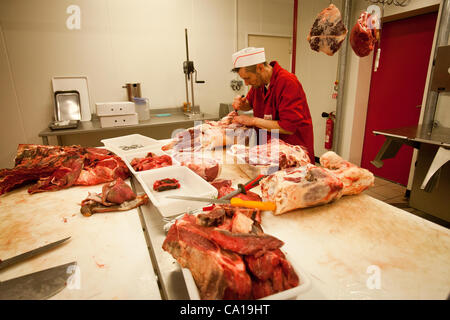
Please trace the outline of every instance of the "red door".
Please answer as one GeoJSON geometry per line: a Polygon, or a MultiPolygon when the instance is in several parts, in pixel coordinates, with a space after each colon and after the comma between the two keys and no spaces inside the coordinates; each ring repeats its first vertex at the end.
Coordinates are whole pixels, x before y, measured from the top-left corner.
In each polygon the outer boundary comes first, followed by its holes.
{"type": "Polygon", "coordinates": [[[391,129],[399,127],[417,125],[419,120],[420,110],[417,106],[421,104],[424,90],[436,21],[437,13],[430,13],[414,17],[386,23],[383,24],[381,38],[381,50],[380,63],[377,72],[372,72],[362,157],[361,166],[371,171],[377,176],[402,184],[407,185],[413,151],[412,147],[403,145],[394,158],[385,160],[383,168],[377,168],[370,163],[375,157],[385,140],[384,136],[374,136],[373,130],[391,129]]]}

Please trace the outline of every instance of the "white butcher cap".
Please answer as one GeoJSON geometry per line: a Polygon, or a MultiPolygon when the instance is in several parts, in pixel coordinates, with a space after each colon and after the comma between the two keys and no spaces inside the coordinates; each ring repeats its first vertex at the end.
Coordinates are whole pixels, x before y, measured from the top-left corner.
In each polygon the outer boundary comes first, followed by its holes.
{"type": "Polygon", "coordinates": [[[265,52],[264,48],[259,48],[249,47],[244,49],[243,49],[233,54],[232,57],[233,68],[237,68],[250,66],[266,62],[265,52]]]}

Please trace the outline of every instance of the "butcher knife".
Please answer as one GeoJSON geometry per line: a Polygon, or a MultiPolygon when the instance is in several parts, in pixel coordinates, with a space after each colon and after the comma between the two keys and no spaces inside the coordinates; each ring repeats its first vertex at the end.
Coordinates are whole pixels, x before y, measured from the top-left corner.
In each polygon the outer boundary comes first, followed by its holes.
{"type": "Polygon", "coordinates": [[[228,200],[197,197],[183,196],[166,196],[166,198],[179,199],[193,201],[199,201],[218,204],[227,204],[238,207],[253,208],[264,210],[275,211],[276,207],[275,203],[271,202],[253,201],[243,200],[239,198],[235,197],[228,200]]]}
{"type": "Polygon", "coordinates": [[[49,298],[61,291],[66,285],[69,278],[75,270],[76,262],[72,262],[66,264],[40,271],[6,281],[0,282],[0,300],[41,300],[49,298]]]}
{"type": "Polygon", "coordinates": [[[39,254],[49,250],[55,247],[69,239],[70,239],[70,237],[66,237],[68,238],[65,238],[38,248],[32,250],[24,253],[5,260],[4,261],[0,260],[0,270],[1,270],[10,266],[14,264],[18,263],[35,256],[39,254]]]}

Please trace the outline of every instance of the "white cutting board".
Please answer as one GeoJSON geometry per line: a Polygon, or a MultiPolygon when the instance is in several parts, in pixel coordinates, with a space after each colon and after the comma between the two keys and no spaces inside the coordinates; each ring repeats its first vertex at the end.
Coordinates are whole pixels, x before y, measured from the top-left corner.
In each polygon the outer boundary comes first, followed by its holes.
{"type": "Polygon", "coordinates": [[[73,283],[51,298],[53,300],[84,300],[88,299],[103,300],[160,300],[161,297],[139,216],[138,208],[127,211],[102,213],[86,217],[80,213],[80,202],[91,192],[100,193],[103,185],[79,186],[52,192],[43,192],[30,195],[27,191],[29,185],[12,191],[0,197],[0,259],[6,259],[71,235],[67,242],[47,252],[0,271],[0,282],[77,260],[77,268],[73,283]]]}
{"type": "Polygon", "coordinates": [[[69,77],[63,76],[53,77],[52,82],[53,92],[60,91],[67,91],[74,90],[78,91],[80,95],[81,121],[91,121],[90,99],[88,85],[88,80],[86,76],[69,77]]]}

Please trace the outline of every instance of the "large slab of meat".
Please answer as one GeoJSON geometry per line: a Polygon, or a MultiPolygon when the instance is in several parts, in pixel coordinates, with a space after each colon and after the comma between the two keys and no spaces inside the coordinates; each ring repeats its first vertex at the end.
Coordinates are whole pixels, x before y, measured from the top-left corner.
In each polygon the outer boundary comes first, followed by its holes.
{"type": "Polygon", "coordinates": [[[175,222],[171,227],[163,244],[163,249],[171,254],[179,263],[182,267],[190,270],[202,299],[257,299],[298,286],[301,281],[298,276],[279,248],[283,245],[282,241],[272,236],[265,234],[256,220],[252,219],[254,209],[233,208],[218,206],[210,212],[199,216],[187,215],[175,222]],[[248,229],[248,224],[253,224],[248,229]]]}
{"type": "Polygon", "coordinates": [[[320,12],[316,18],[308,36],[307,35],[307,40],[310,44],[311,49],[318,52],[323,52],[328,55],[331,56],[339,50],[347,34],[347,29],[342,21],[341,14],[338,8],[331,3],[329,6],[320,12]]]}
{"type": "Polygon", "coordinates": [[[296,168],[289,168],[276,172],[265,178],[260,182],[262,197],[264,201],[276,202],[275,216],[295,209],[304,208],[325,204],[338,199],[342,196],[343,182],[336,176],[323,168],[310,164],[296,168]]]}
{"type": "Polygon", "coordinates": [[[36,183],[27,190],[31,193],[59,190],[75,185],[94,185],[112,181],[118,178],[125,179],[129,177],[130,173],[126,165],[121,159],[113,153],[105,149],[93,148],[85,148],[78,146],[51,146],[28,144],[20,144],[18,147],[14,169],[0,169],[0,195],[25,184],[36,183]]]}
{"type": "Polygon", "coordinates": [[[201,124],[178,133],[172,140],[170,143],[162,147],[162,150],[166,151],[181,152],[198,152],[204,150],[212,150],[216,148],[234,144],[237,143],[248,141],[251,129],[240,124],[232,123],[233,118],[237,115],[237,111],[233,111],[219,121],[208,121],[206,120],[201,124]]]}
{"type": "Polygon", "coordinates": [[[367,12],[363,12],[352,29],[350,35],[350,44],[352,48],[356,55],[360,57],[364,57],[370,54],[370,53],[374,48],[377,41],[378,35],[378,31],[375,27],[377,23],[377,16],[371,14],[367,12]]]}
{"type": "Polygon", "coordinates": [[[256,145],[251,147],[247,147],[243,145],[234,145],[230,148],[230,152],[235,155],[236,155],[238,167],[251,178],[254,178],[260,175],[267,175],[279,170],[294,167],[302,166],[310,163],[310,159],[306,150],[300,146],[296,145],[291,145],[279,139],[271,138],[266,144],[256,145]]]}
{"type": "Polygon", "coordinates": [[[306,150],[300,146],[296,145],[292,145],[278,139],[272,138],[266,144],[256,145],[251,147],[247,147],[243,145],[234,145],[230,148],[232,153],[245,160],[245,163],[256,166],[277,166],[282,169],[304,165],[311,162],[306,150]]]}
{"type": "Polygon", "coordinates": [[[332,151],[328,151],[320,157],[320,164],[325,168],[337,176],[343,183],[343,195],[351,195],[358,194],[362,192],[370,187],[374,185],[374,175],[368,170],[357,166],[345,160],[332,151]]]}

